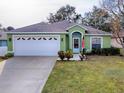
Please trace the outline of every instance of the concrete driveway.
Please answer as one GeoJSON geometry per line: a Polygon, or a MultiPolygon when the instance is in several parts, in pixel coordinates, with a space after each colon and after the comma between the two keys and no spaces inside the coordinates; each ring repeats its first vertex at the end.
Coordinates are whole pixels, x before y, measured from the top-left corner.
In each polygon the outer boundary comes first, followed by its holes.
{"type": "Polygon", "coordinates": [[[7,60],[5,64],[2,72],[0,76],[0,93],[41,93],[41,91],[47,80],[49,75],[52,70],[52,68],[53,68],[56,61],[57,57],[14,57],[14,58],[7,60]]]}

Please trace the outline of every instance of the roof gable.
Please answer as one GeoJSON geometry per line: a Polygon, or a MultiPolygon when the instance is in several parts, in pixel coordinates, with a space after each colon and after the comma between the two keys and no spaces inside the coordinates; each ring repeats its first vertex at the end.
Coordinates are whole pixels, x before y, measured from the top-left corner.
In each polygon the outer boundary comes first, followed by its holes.
{"type": "Polygon", "coordinates": [[[81,25],[77,24],[73,25],[67,28],[66,30],[72,29],[74,27],[79,27],[85,30],[88,30],[86,28],[81,25]]]}

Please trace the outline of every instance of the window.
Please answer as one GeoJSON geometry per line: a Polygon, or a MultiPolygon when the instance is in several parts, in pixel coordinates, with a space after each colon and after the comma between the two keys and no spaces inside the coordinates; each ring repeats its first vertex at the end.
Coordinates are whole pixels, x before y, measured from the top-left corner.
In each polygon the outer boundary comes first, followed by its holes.
{"type": "Polygon", "coordinates": [[[22,38],[22,40],[25,40],[25,38],[22,38]]]}
{"type": "Polygon", "coordinates": [[[54,38],[54,40],[57,40],[57,38],[54,38]]]}
{"type": "Polygon", "coordinates": [[[17,38],[17,40],[20,40],[20,38],[17,38]]]}
{"type": "Polygon", "coordinates": [[[30,36],[27,40],[31,40],[30,36]]]}
{"type": "Polygon", "coordinates": [[[35,40],[37,39],[33,37],[32,39],[35,40]]]}
{"type": "Polygon", "coordinates": [[[5,40],[1,40],[0,42],[0,46],[7,46],[7,41],[5,40]]]}
{"type": "Polygon", "coordinates": [[[43,39],[44,40],[46,40],[45,36],[43,39]]]}
{"type": "Polygon", "coordinates": [[[52,38],[49,38],[49,40],[52,40],[52,38]]]}
{"type": "Polygon", "coordinates": [[[43,38],[38,38],[38,40],[41,40],[43,38]]]}
{"type": "Polygon", "coordinates": [[[97,49],[101,48],[101,38],[95,37],[96,38],[92,38],[92,49],[97,49]]]}

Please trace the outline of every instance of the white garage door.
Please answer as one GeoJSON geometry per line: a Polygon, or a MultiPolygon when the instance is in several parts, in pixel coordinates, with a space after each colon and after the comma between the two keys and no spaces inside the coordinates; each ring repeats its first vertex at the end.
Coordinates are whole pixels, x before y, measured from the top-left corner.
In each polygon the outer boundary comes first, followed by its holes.
{"type": "Polygon", "coordinates": [[[17,56],[57,56],[57,53],[60,49],[60,36],[50,35],[51,36],[44,35],[40,36],[32,35],[34,36],[28,35],[27,36],[25,35],[26,36],[20,35],[16,35],[12,38],[14,38],[13,41],[14,39],[13,43],[14,47],[14,55],[17,56]]]}

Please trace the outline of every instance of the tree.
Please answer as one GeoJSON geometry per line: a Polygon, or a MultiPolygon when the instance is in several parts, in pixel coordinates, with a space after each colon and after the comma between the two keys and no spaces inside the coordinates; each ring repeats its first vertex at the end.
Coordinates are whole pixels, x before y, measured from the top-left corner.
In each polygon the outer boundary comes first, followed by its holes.
{"type": "Polygon", "coordinates": [[[57,22],[65,20],[70,20],[76,22],[77,20],[82,18],[81,14],[77,14],[76,11],[75,7],[68,5],[62,7],[54,14],[55,13],[50,13],[49,17],[47,18],[50,24],[51,23],[57,22]]]}
{"type": "Polygon", "coordinates": [[[102,3],[101,4],[104,9],[110,13],[111,17],[111,18],[110,22],[113,35],[116,35],[116,41],[120,44],[122,45],[124,51],[124,44],[122,39],[120,35],[121,29],[124,29],[124,19],[123,21],[124,17],[124,0],[102,0],[102,3]]]}
{"type": "Polygon", "coordinates": [[[6,31],[6,28],[1,25],[3,24],[0,24],[0,31],[6,31]]]}
{"type": "Polygon", "coordinates": [[[85,15],[83,19],[83,23],[84,25],[88,25],[94,27],[94,28],[109,32],[111,31],[109,26],[107,20],[109,20],[109,13],[103,9],[101,8],[96,7],[98,6],[94,6],[92,11],[91,11],[87,13],[85,13],[85,15]]]}
{"type": "Polygon", "coordinates": [[[7,29],[9,31],[16,29],[15,28],[11,26],[8,26],[7,29]]]}

